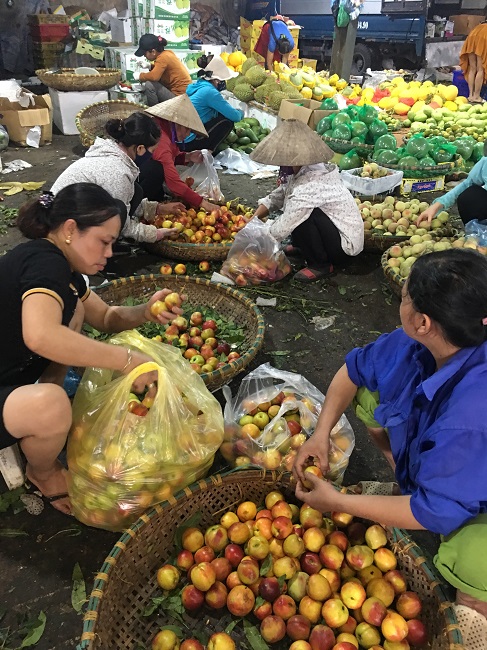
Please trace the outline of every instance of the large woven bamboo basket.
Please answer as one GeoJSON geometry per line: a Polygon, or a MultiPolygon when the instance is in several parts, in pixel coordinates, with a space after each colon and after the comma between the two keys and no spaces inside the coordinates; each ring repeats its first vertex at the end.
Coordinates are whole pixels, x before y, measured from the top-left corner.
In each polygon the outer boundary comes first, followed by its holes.
{"type": "MultiPolygon", "coordinates": [[[[364,250],[368,252],[382,252],[388,250],[392,245],[399,244],[406,244],[409,240],[411,236],[407,235],[402,236],[394,235],[389,236],[380,234],[371,234],[366,231],[364,238],[364,250]]],[[[454,227],[447,223],[445,227],[430,231],[431,236],[439,238],[444,237],[456,236],[458,232],[454,227]]]]}
{"type": "Polygon", "coordinates": [[[231,247],[231,243],[226,244],[218,243],[211,243],[207,244],[201,243],[196,244],[174,241],[163,240],[153,243],[142,243],[143,247],[153,254],[166,258],[177,260],[190,261],[220,261],[225,260],[231,247]]]}
{"type": "MultiPolygon", "coordinates": [[[[85,617],[79,650],[125,650],[129,648],[148,647],[151,639],[161,626],[175,623],[164,611],[147,618],[142,615],[152,598],[160,593],[156,580],[157,569],[168,560],[174,551],[174,537],[176,529],[196,513],[201,512],[202,516],[198,525],[202,528],[218,523],[222,514],[247,499],[260,503],[268,492],[275,489],[280,489],[291,502],[296,502],[290,480],[290,474],[252,470],[242,470],[224,475],[215,475],[190,486],[167,501],[156,506],[141,517],[117,542],[96,577],[85,617]]],[[[423,602],[423,618],[431,634],[431,650],[463,650],[462,639],[452,605],[449,601],[439,576],[418,547],[402,529],[389,528],[386,532],[398,558],[398,566],[406,575],[410,588],[419,594],[423,602]]],[[[182,615],[188,627],[187,636],[192,636],[194,631],[202,631],[208,634],[224,630],[231,618],[226,609],[214,611],[206,610],[194,616],[182,615]]],[[[231,633],[239,650],[250,649],[239,625],[231,633]]],[[[272,647],[281,650],[289,647],[289,642],[283,642],[272,647]]]]}
{"type": "Polygon", "coordinates": [[[47,87],[62,91],[100,91],[109,89],[116,85],[121,79],[121,71],[117,69],[97,68],[99,75],[82,75],[74,73],[74,68],[61,68],[59,71],[54,73],[46,69],[42,69],[36,70],[36,75],[47,87]]]}
{"type": "Polygon", "coordinates": [[[83,146],[88,147],[94,143],[96,137],[106,137],[105,125],[109,119],[125,119],[133,113],[140,111],[144,111],[147,107],[143,105],[125,100],[107,100],[109,101],[100,102],[89,105],[82,109],[77,115],[75,119],[75,123],[80,133],[81,142],[83,146]]]}
{"type": "Polygon", "coordinates": [[[126,298],[149,298],[157,289],[166,288],[186,295],[188,304],[209,306],[221,316],[233,322],[244,329],[245,339],[239,346],[241,357],[209,373],[203,373],[201,376],[209,390],[214,391],[231,381],[233,377],[244,370],[253,359],[263,344],[265,326],[263,317],[256,304],[243,293],[226,285],[213,283],[208,280],[183,276],[176,277],[157,275],[142,275],[118,279],[96,289],[97,294],[108,304],[121,305],[126,298]]]}

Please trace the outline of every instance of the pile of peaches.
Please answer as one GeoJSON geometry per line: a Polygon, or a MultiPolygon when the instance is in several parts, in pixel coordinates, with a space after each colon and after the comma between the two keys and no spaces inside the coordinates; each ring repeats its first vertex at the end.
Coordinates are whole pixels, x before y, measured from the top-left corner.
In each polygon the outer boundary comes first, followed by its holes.
{"type": "MultiPolygon", "coordinates": [[[[191,368],[199,374],[209,373],[241,357],[237,350],[232,350],[231,345],[222,339],[218,338],[218,323],[213,319],[206,319],[201,312],[193,312],[188,319],[183,316],[179,316],[172,320],[161,333],[156,335],[153,339],[179,348],[185,359],[189,361],[191,368]]],[[[183,301],[181,296],[175,292],[170,294],[162,301],[155,301],[151,307],[151,313],[155,316],[162,312],[171,311],[173,306],[181,307],[183,301]]]]}
{"type": "MultiPolygon", "coordinates": [[[[268,401],[258,403],[257,396],[250,397],[242,402],[235,422],[226,422],[224,438],[220,451],[227,462],[236,467],[241,467],[251,464],[270,470],[278,470],[291,471],[299,449],[313,432],[322,406],[307,396],[302,396],[288,390],[282,390],[271,398],[272,393],[268,395],[268,401]]],[[[340,421],[331,432],[329,455],[330,470],[326,477],[337,482],[342,476],[348,464],[348,459],[354,444],[352,434],[342,427],[340,421]]]]}
{"type": "Polygon", "coordinates": [[[176,215],[158,215],[154,221],[154,225],[159,228],[176,228],[179,232],[170,238],[173,240],[188,243],[199,244],[197,243],[208,244],[213,243],[224,244],[231,243],[236,235],[247,223],[253,214],[253,210],[239,204],[233,213],[231,208],[232,204],[230,202],[217,209],[207,212],[201,208],[197,210],[191,208],[181,211],[176,215]]]}
{"type": "MultiPolygon", "coordinates": [[[[253,617],[265,642],[294,650],[407,650],[425,645],[428,640],[427,629],[421,620],[422,602],[418,594],[408,588],[406,577],[397,567],[397,558],[389,547],[386,532],[379,524],[367,525],[344,513],[334,512],[327,518],[306,504],[299,506],[287,502],[281,492],[269,492],[261,509],[252,501],[241,502],[237,509],[222,515],[219,523],[203,531],[195,527],[184,529],[181,549],[174,565],[166,564],[157,570],[157,583],[166,593],[179,589],[182,603],[187,612],[204,614],[204,607],[213,612],[226,609],[235,617],[253,617]]],[[[205,650],[198,639],[180,640],[173,630],[163,629],[152,640],[152,650],[205,650]]],[[[227,633],[213,634],[207,646],[208,650],[236,650],[237,644],[227,633]]]]}

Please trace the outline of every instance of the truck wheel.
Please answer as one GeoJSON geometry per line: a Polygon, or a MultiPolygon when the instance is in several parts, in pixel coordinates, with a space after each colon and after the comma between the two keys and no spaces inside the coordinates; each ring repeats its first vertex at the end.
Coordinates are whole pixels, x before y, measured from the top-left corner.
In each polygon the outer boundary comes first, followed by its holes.
{"type": "Polygon", "coordinates": [[[353,56],[352,69],[352,73],[357,74],[363,74],[367,69],[372,67],[372,53],[370,48],[363,44],[359,43],[355,45],[353,56]]]}

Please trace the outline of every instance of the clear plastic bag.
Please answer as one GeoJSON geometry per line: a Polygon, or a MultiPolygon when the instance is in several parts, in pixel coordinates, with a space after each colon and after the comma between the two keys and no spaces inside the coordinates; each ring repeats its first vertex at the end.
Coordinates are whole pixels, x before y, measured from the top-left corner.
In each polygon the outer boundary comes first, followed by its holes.
{"type": "MultiPolygon", "coordinates": [[[[303,376],[274,368],[269,364],[263,364],[243,379],[236,397],[232,399],[230,389],[226,386],[222,389],[226,400],[224,411],[225,429],[224,441],[220,449],[225,460],[234,466],[256,465],[267,469],[291,471],[298,449],[314,431],[325,397],[322,393],[303,376]]],[[[341,482],[355,443],[354,433],[346,417],[342,416],[332,431],[329,457],[330,471],[327,478],[336,482],[341,482]]]]}
{"type": "Polygon", "coordinates": [[[190,369],[177,349],[143,337],[134,330],[113,336],[109,343],[141,350],[154,359],[154,363],[142,364],[125,377],[106,369],[88,368],[85,372],[73,403],[73,424],[68,443],[69,490],[74,516],[88,525],[116,531],[126,528],[152,504],[166,500],[174,493],[203,476],[208,470],[223,439],[223,419],[220,405],[207,389],[199,375],[190,369]],[[158,372],[158,390],[153,403],[145,417],[131,412],[128,407],[133,398],[130,387],[138,375],[153,370],[158,372]]]}
{"type": "Polygon", "coordinates": [[[221,274],[231,278],[238,286],[253,285],[275,282],[284,278],[291,270],[291,266],[287,258],[279,246],[278,242],[270,233],[270,225],[261,221],[257,218],[253,218],[242,230],[238,232],[227,257],[221,268],[221,274]]]}
{"type": "Polygon", "coordinates": [[[0,125],[0,151],[6,150],[9,144],[9,137],[8,133],[6,129],[3,125],[0,125]]]}
{"type": "Polygon", "coordinates": [[[225,199],[221,191],[218,175],[216,171],[212,154],[204,148],[201,152],[203,156],[203,162],[194,164],[186,169],[180,174],[180,178],[184,181],[190,177],[194,179],[192,189],[197,193],[211,201],[216,202],[221,202],[225,199]]]}

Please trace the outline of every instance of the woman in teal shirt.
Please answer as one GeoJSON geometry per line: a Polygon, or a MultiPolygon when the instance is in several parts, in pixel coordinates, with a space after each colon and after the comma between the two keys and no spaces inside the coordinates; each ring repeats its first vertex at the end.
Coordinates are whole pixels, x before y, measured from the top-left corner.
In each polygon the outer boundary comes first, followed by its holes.
{"type": "Polygon", "coordinates": [[[427,220],[429,224],[440,211],[449,209],[457,202],[459,214],[464,224],[475,219],[479,221],[483,221],[487,219],[487,157],[485,157],[486,150],[484,148],[484,157],[476,163],[465,180],[458,184],[456,187],[439,199],[436,199],[432,205],[422,213],[419,216],[416,223],[419,226],[421,222],[427,220]]]}
{"type": "Polygon", "coordinates": [[[194,136],[188,138],[180,148],[184,151],[192,151],[206,149],[213,151],[228,135],[233,128],[235,123],[241,120],[244,116],[243,112],[234,108],[222,97],[221,93],[226,87],[226,80],[235,76],[239,73],[232,73],[220,57],[209,58],[204,55],[198,59],[198,64],[203,68],[198,72],[199,79],[188,87],[186,92],[205,126],[208,136],[199,138],[194,136]]]}

